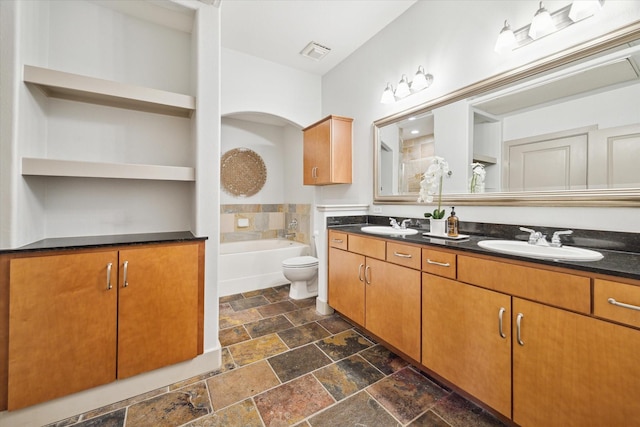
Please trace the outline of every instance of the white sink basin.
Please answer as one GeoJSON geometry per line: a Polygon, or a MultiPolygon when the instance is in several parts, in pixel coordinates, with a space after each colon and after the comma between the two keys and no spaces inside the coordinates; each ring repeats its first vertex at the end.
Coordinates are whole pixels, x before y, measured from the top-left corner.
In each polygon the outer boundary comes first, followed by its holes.
{"type": "Polygon", "coordinates": [[[477,243],[480,247],[501,253],[541,259],[576,261],[596,261],[604,258],[601,253],[591,250],[568,246],[556,247],[532,245],[527,242],[506,240],[484,240],[477,243]]]}
{"type": "Polygon", "coordinates": [[[403,236],[410,235],[418,234],[418,230],[409,228],[403,229],[397,229],[390,226],[365,226],[361,228],[361,231],[368,233],[382,235],[399,235],[403,236]]]}

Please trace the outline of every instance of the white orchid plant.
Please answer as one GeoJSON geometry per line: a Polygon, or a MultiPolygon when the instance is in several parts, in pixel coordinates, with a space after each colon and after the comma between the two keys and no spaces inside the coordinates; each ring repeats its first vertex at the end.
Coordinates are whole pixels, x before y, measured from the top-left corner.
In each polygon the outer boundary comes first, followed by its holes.
{"type": "Polygon", "coordinates": [[[448,164],[444,158],[435,156],[433,159],[431,164],[427,170],[423,175],[422,181],[421,179],[419,196],[417,201],[420,203],[424,202],[428,203],[432,203],[437,194],[437,208],[431,213],[428,212],[423,215],[427,218],[442,219],[445,215],[445,210],[441,209],[443,178],[451,175],[448,164]]]}
{"type": "Polygon", "coordinates": [[[470,192],[475,193],[484,192],[484,183],[486,172],[483,163],[471,163],[472,175],[470,183],[470,192]]]}

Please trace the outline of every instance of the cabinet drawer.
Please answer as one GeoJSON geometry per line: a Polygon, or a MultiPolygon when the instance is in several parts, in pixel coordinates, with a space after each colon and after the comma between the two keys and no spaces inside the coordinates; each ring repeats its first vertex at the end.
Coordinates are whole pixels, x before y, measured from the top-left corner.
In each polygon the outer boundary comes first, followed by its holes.
{"type": "Polygon", "coordinates": [[[384,240],[354,235],[348,235],[348,250],[351,252],[358,253],[370,257],[385,260],[386,250],[385,252],[386,245],[384,240]]]}
{"type": "Polygon", "coordinates": [[[456,279],[456,255],[452,253],[422,248],[422,270],[429,273],[453,279],[456,279]]]}
{"type": "Polygon", "coordinates": [[[329,246],[332,247],[344,250],[347,250],[347,235],[346,233],[329,230],[329,246]]]}
{"type": "Polygon", "coordinates": [[[420,269],[421,261],[421,249],[418,247],[400,244],[391,242],[387,242],[386,255],[386,261],[415,269],[420,269]]]}
{"type": "Polygon", "coordinates": [[[640,287],[622,283],[599,279],[595,279],[594,284],[594,315],[603,318],[630,325],[636,327],[640,327],[640,287]],[[618,304],[624,304],[624,307],[618,304]]]}
{"type": "Polygon", "coordinates": [[[590,315],[591,303],[591,293],[590,278],[564,273],[546,270],[485,259],[466,256],[458,256],[458,280],[501,292],[584,313],[590,315]]]}

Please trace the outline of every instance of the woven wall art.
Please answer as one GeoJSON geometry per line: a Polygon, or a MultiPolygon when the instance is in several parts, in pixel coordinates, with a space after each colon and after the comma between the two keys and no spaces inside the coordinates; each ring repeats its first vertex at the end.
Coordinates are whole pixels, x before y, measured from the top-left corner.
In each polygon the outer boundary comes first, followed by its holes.
{"type": "Polygon", "coordinates": [[[266,182],[267,172],[265,163],[258,153],[246,148],[238,148],[227,151],[221,158],[221,184],[223,189],[229,194],[240,197],[248,197],[253,195],[260,191],[266,182]]]}

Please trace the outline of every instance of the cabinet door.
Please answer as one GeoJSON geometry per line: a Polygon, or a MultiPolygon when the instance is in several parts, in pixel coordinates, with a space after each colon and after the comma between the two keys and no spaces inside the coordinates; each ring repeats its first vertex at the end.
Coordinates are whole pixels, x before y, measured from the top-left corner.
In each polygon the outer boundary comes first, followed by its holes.
{"type": "Polygon", "coordinates": [[[304,145],[304,185],[311,185],[326,184],[331,182],[331,175],[330,171],[331,159],[331,120],[326,120],[305,130],[303,135],[304,145]]]}
{"type": "Polygon", "coordinates": [[[365,312],[364,308],[365,302],[364,276],[365,260],[364,256],[330,247],[329,252],[328,301],[329,305],[337,311],[349,318],[360,325],[364,326],[365,322],[365,312]]]}
{"type": "Polygon", "coordinates": [[[119,254],[120,273],[118,299],[119,310],[118,335],[118,378],[123,378],[193,358],[198,354],[198,329],[199,307],[198,303],[199,281],[199,248],[197,244],[183,244],[185,245],[151,246],[121,250],[119,254]]]}
{"type": "Polygon", "coordinates": [[[424,273],[422,283],[422,364],[453,383],[507,417],[511,417],[511,339],[510,335],[511,311],[511,296],[479,288],[448,279],[424,273]],[[500,329],[500,318],[502,318],[502,329],[500,329]]]}
{"type": "Polygon", "coordinates": [[[10,291],[8,408],[12,410],[38,403],[114,381],[116,374],[117,251],[107,251],[21,258],[10,260],[10,291]]]}
{"type": "Polygon", "coordinates": [[[513,355],[513,420],[521,426],[557,426],[570,427],[623,426],[630,425],[640,418],[640,366],[637,361],[640,350],[640,331],[543,305],[514,298],[513,303],[514,332],[513,355]],[[520,335],[523,346],[516,341],[517,328],[515,324],[518,314],[522,314],[520,335]]]}
{"type": "Polygon", "coordinates": [[[367,258],[367,264],[365,273],[366,281],[366,328],[371,332],[417,361],[420,361],[420,308],[421,288],[419,271],[378,260],[367,258]]]}

